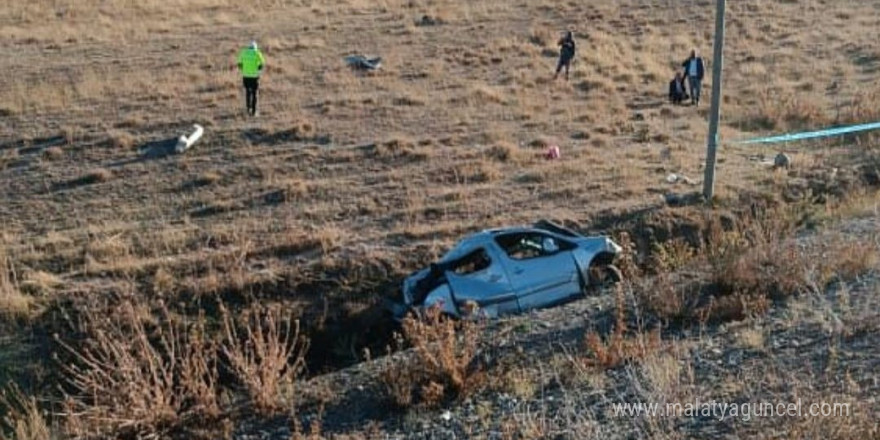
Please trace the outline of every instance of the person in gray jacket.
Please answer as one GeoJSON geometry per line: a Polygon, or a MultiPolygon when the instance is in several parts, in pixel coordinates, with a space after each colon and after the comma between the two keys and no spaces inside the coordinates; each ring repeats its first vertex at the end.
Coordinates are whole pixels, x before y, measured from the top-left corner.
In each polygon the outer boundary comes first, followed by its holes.
{"type": "Polygon", "coordinates": [[[689,84],[691,101],[693,105],[698,105],[700,100],[701,92],[701,84],[704,76],[705,68],[702,58],[698,56],[696,49],[692,50],[689,58],[685,60],[682,66],[684,69],[684,75],[687,79],[689,84]]]}

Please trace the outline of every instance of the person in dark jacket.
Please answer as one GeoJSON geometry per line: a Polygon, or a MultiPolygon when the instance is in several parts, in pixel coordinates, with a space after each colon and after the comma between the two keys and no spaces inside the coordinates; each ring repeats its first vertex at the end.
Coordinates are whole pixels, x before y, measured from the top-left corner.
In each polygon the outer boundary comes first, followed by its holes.
{"type": "Polygon", "coordinates": [[[701,92],[701,85],[704,75],[705,68],[704,63],[701,57],[699,57],[696,50],[692,50],[690,56],[682,65],[684,69],[684,76],[688,79],[688,83],[690,87],[690,97],[693,105],[698,105],[700,100],[701,92]]]}
{"type": "Polygon", "coordinates": [[[680,72],[676,72],[675,77],[669,84],[669,98],[672,103],[677,104],[681,104],[688,96],[686,89],[684,77],[680,72]]]}
{"type": "Polygon", "coordinates": [[[576,45],[571,31],[568,31],[563,38],[559,40],[558,45],[560,48],[560,56],[555,75],[554,74],[554,79],[558,78],[558,76],[563,68],[565,68],[565,79],[568,80],[569,76],[569,71],[571,63],[575,55],[576,49],[576,45]]]}

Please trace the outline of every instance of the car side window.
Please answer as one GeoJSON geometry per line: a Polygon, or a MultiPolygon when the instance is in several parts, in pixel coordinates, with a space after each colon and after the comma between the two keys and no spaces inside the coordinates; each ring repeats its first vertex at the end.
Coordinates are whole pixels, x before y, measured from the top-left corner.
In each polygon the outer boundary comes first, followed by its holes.
{"type": "Polygon", "coordinates": [[[480,248],[452,262],[450,270],[458,275],[468,275],[487,269],[491,264],[491,260],[487,252],[482,248],[480,248]]]}
{"type": "Polygon", "coordinates": [[[495,239],[498,244],[511,259],[518,260],[523,260],[552,255],[562,251],[571,249],[571,245],[568,243],[551,236],[543,234],[531,232],[500,235],[495,239]]]}

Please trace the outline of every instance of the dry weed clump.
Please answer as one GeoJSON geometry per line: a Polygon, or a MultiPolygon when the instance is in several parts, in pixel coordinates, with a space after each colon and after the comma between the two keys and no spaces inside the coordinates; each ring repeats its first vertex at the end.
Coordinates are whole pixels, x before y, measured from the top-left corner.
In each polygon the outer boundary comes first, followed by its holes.
{"type": "MultiPolygon", "coordinates": [[[[858,92],[848,103],[838,110],[835,122],[837,124],[860,124],[880,119],[880,110],[877,106],[877,102],[880,101],[880,89],[876,89],[858,92]]],[[[878,135],[876,131],[870,131],[843,136],[841,141],[845,143],[852,143],[870,145],[878,139],[878,135]]]]}
{"type": "Polygon", "coordinates": [[[19,282],[17,273],[6,252],[5,247],[0,246],[0,315],[10,318],[16,318],[26,316],[29,312],[32,301],[31,297],[23,293],[19,282]]]}
{"type": "Polygon", "coordinates": [[[757,212],[752,216],[743,216],[733,228],[724,231],[718,222],[710,224],[705,246],[696,251],[684,243],[671,242],[656,246],[652,261],[659,270],[658,275],[640,287],[638,293],[648,312],[667,322],[699,323],[739,320],[751,315],[763,313],[769,308],[771,299],[784,297],[796,293],[806,285],[809,272],[809,259],[796,244],[787,242],[795,233],[797,210],[779,208],[763,213],[757,212]],[[708,280],[678,280],[668,276],[668,271],[687,265],[708,268],[708,280]]]}
{"type": "Polygon", "coordinates": [[[304,370],[306,353],[309,347],[309,341],[300,334],[300,322],[294,319],[292,311],[284,311],[280,305],[263,306],[256,304],[241,312],[239,319],[233,318],[227,308],[221,307],[224,338],[222,352],[226,361],[240,383],[245,387],[254,407],[260,414],[271,415],[283,409],[282,394],[304,370]]]}
{"type": "Polygon", "coordinates": [[[771,302],[812,289],[823,289],[832,282],[850,280],[878,267],[880,260],[871,242],[852,242],[830,238],[816,246],[806,246],[794,239],[797,226],[803,214],[797,206],[786,206],[745,216],[730,230],[722,230],[719,224],[713,224],[707,234],[706,246],[698,251],[688,249],[685,244],[672,242],[657,247],[651,261],[660,269],[658,275],[644,282],[637,291],[640,299],[650,313],[662,320],[681,323],[692,322],[723,322],[743,319],[749,316],[766,312],[771,302]],[[671,278],[667,272],[688,263],[696,268],[704,267],[708,268],[708,279],[684,280],[671,278]]]}
{"type": "Polygon", "coordinates": [[[218,381],[221,364],[244,386],[257,413],[263,415],[275,414],[282,406],[282,394],[304,368],[308,341],[300,336],[298,322],[277,306],[252,305],[235,318],[220,304],[220,337],[209,328],[209,321],[202,312],[193,320],[177,316],[160,302],[157,315],[138,300],[124,299],[117,305],[108,307],[83,306],[74,330],[83,336],[77,341],[55,336],[65,358],[60,364],[66,380],[62,410],[58,413],[65,433],[72,438],[84,439],[135,436],[161,436],[176,432],[185,432],[197,424],[219,419],[230,410],[220,396],[229,390],[218,381]]]}
{"type": "Polygon", "coordinates": [[[112,171],[104,168],[100,168],[94,170],[71,182],[71,185],[75,186],[80,185],[87,185],[106,182],[112,179],[113,175],[112,171]]]}
{"type": "Polygon", "coordinates": [[[212,185],[217,183],[222,179],[221,175],[213,171],[208,171],[201,174],[192,181],[191,186],[196,187],[202,187],[212,185]]]}
{"type": "Polygon", "coordinates": [[[490,158],[499,162],[508,162],[517,163],[521,162],[526,158],[526,154],[521,149],[521,148],[514,144],[509,142],[499,142],[485,150],[485,155],[490,158]]]}
{"type": "MultiPolygon", "coordinates": [[[[793,239],[802,213],[798,206],[778,208],[744,219],[731,231],[713,231],[706,256],[712,269],[713,281],[721,294],[741,294],[774,298],[779,298],[794,294],[806,287],[812,276],[818,256],[800,245],[793,239]]],[[[824,258],[822,264],[836,264],[837,259],[824,258]]]]}
{"type": "Polygon", "coordinates": [[[445,183],[451,183],[461,185],[478,184],[482,184],[494,182],[502,178],[503,174],[498,165],[493,162],[480,159],[475,161],[462,164],[452,165],[445,167],[442,171],[442,175],[437,179],[445,183]]]}
{"type": "Polygon", "coordinates": [[[20,285],[21,292],[37,297],[42,296],[46,296],[52,292],[65,283],[59,277],[51,273],[43,271],[29,271],[24,274],[23,280],[20,285]]]}
{"type": "Polygon", "coordinates": [[[412,357],[407,358],[406,362],[395,363],[382,373],[382,381],[393,403],[399,407],[404,408],[414,405],[429,407],[437,406],[449,398],[462,398],[472,393],[482,384],[484,377],[477,363],[480,335],[482,327],[478,322],[470,320],[457,321],[442,315],[438,307],[429,308],[422,316],[408,316],[403,323],[403,335],[396,335],[397,346],[401,348],[406,341],[413,347],[412,357]]]}
{"type": "Polygon", "coordinates": [[[295,139],[302,140],[309,140],[314,138],[317,133],[315,125],[312,122],[304,120],[296,121],[291,129],[291,132],[295,139]]]}
{"type": "Polygon", "coordinates": [[[673,272],[683,267],[687,264],[695,257],[696,253],[695,249],[683,239],[680,237],[664,243],[654,243],[654,248],[651,254],[651,266],[660,273],[673,272]]]}
{"type": "Polygon", "coordinates": [[[118,149],[130,149],[134,146],[136,141],[134,137],[130,134],[126,132],[114,130],[108,133],[109,142],[112,147],[118,149]]]}
{"type": "Polygon", "coordinates": [[[0,440],[50,440],[51,436],[49,425],[34,397],[26,396],[16,385],[12,384],[0,396],[0,409],[5,414],[0,425],[0,440]]]}
{"type": "Polygon", "coordinates": [[[64,155],[64,152],[62,148],[57,146],[53,146],[48,148],[43,151],[42,155],[46,160],[53,161],[61,159],[64,155]]]}
{"type": "Polygon", "coordinates": [[[419,144],[410,139],[403,137],[395,138],[385,142],[372,144],[366,148],[366,153],[370,156],[381,159],[403,159],[416,162],[427,160],[430,156],[429,151],[419,144]]]}
{"type": "Polygon", "coordinates": [[[593,357],[585,360],[586,365],[604,368],[614,368],[628,362],[638,360],[658,351],[663,347],[659,328],[649,331],[637,328],[633,333],[626,322],[626,307],[623,287],[619,285],[616,288],[616,303],[614,328],[608,337],[604,338],[594,331],[588,332],[585,337],[584,344],[593,357]]]}
{"type": "Polygon", "coordinates": [[[759,101],[756,107],[756,113],[750,116],[739,124],[746,130],[795,130],[819,125],[824,123],[829,119],[813,100],[799,96],[789,95],[779,95],[768,89],[763,91],[759,95],[759,101]]]}
{"type": "Polygon", "coordinates": [[[620,269],[624,279],[637,279],[641,277],[643,273],[637,260],[637,246],[631,237],[628,232],[624,231],[617,234],[613,237],[615,242],[621,246],[622,250],[615,264],[620,269]]]}
{"type": "Polygon", "coordinates": [[[60,365],[66,377],[64,407],[60,414],[67,434],[73,438],[101,438],[130,435],[159,435],[179,428],[190,418],[205,420],[219,417],[216,346],[205,334],[205,319],[201,317],[193,322],[177,322],[167,307],[160,305],[159,317],[154,317],[144,305],[131,300],[123,300],[119,305],[106,310],[85,306],[75,330],[84,334],[86,339],[79,342],[67,341],[56,335],[56,340],[71,360],[60,365]]]}

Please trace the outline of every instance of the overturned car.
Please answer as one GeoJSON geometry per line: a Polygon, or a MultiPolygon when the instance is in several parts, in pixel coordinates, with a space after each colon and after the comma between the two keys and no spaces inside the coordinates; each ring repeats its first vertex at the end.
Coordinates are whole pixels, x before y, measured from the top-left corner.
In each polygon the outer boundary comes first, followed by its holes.
{"type": "Polygon", "coordinates": [[[621,281],[621,273],[613,263],[621,250],[620,246],[606,236],[586,237],[551,222],[541,220],[531,227],[502,228],[485,230],[463,239],[437,262],[411,275],[404,280],[400,299],[389,303],[390,309],[397,320],[402,319],[408,311],[435,306],[440,307],[443,313],[455,317],[474,314],[489,317],[520,313],[528,310],[548,307],[566,302],[583,295],[588,289],[621,281]]]}

